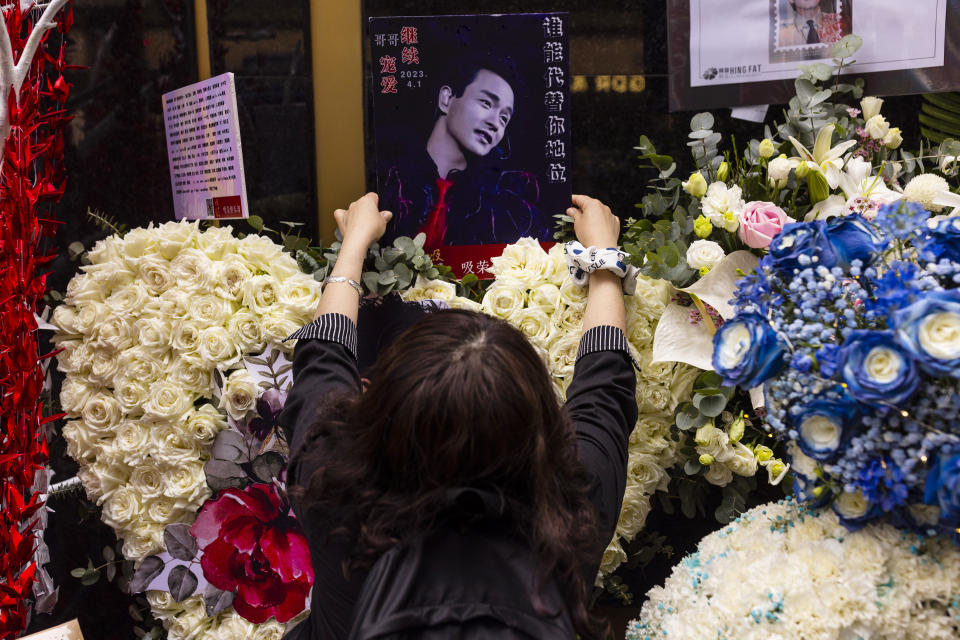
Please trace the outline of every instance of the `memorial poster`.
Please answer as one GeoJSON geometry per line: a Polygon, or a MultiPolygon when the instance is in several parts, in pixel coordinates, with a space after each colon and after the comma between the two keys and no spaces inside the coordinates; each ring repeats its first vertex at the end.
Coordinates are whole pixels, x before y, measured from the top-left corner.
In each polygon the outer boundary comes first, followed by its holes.
{"type": "Polygon", "coordinates": [[[425,250],[460,276],[471,272],[484,279],[491,257],[499,255],[505,245],[526,236],[552,242],[552,217],[570,207],[570,117],[567,15],[562,13],[541,14],[380,17],[369,19],[377,178],[381,207],[394,213],[383,242],[398,236],[426,235],[425,250]]]}

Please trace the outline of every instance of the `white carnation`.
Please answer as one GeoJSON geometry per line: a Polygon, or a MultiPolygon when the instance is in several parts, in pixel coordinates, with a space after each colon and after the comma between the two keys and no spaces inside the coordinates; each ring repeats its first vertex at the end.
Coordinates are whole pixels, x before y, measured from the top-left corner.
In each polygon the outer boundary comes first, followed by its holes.
{"type": "Polygon", "coordinates": [[[705,195],[701,201],[703,214],[708,218],[713,226],[724,228],[731,217],[736,221],[745,204],[740,186],[728,187],[724,182],[715,182],[710,184],[705,195]]]}

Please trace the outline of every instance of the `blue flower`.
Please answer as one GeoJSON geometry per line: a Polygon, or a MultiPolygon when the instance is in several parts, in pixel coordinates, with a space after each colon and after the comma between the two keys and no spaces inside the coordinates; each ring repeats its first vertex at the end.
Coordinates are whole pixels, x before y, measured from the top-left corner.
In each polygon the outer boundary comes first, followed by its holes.
{"type": "Polygon", "coordinates": [[[931,262],[936,262],[943,258],[956,262],[960,262],[960,218],[952,217],[940,221],[935,228],[928,230],[925,242],[921,253],[923,258],[931,262]]]}
{"type": "Polygon", "coordinates": [[[867,304],[869,308],[883,315],[892,315],[897,309],[909,305],[921,295],[925,295],[923,291],[918,288],[916,282],[921,275],[920,269],[916,264],[905,261],[895,260],[886,266],[884,273],[873,281],[873,291],[875,299],[866,298],[867,304]]]}
{"type": "Polygon", "coordinates": [[[882,250],[883,239],[876,228],[869,222],[857,213],[851,215],[836,217],[827,222],[827,229],[829,240],[837,256],[839,264],[849,267],[853,260],[860,260],[864,266],[871,264],[878,258],[882,250]]]}
{"type": "Polygon", "coordinates": [[[745,313],[737,316],[723,324],[714,336],[714,350],[712,362],[715,371],[723,378],[726,385],[738,385],[744,388],[751,388],[757,386],[780,370],[784,363],[785,349],[766,319],[755,313],[745,313]]]}
{"type": "Polygon", "coordinates": [[[841,524],[851,531],[860,529],[871,520],[880,515],[880,511],[877,505],[871,502],[861,491],[849,492],[844,491],[837,496],[832,505],[833,510],[837,515],[841,524]]]}
{"type": "Polygon", "coordinates": [[[924,502],[939,506],[941,510],[940,519],[953,527],[960,525],[960,453],[949,457],[939,457],[927,475],[924,502]]]}
{"type": "Polygon", "coordinates": [[[919,385],[919,376],[911,355],[896,342],[892,331],[853,330],[848,336],[842,348],[843,364],[841,374],[849,393],[860,402],[867,403],[888,403],[897,404],[903,402],[913,395],[919,385]]]}
{"type": "Polygon", "coordinates": [[[841,364],[840,357],[840,346],[833,344],[825,344],[816,352],[816,358],[819,368],[819,372],[823,377],[830,378],[838,371],[841,364]]]}
{"type": "Polygon", "coordinates": [[[799,412],[793,419],[793,423],[798,433],[798,444],[803,452],[809,457],[819,461],[830,461],[836,456],[842,443],[849,439],[853,420],[857,410],[854,403],[830,400],[817,399],[802,407],[799,412]]]}
{"type": "Polygon", "coordinates": [[[769,247],[769,255],[776,269],[783,273],[790,273],[794,270],[812,266],[822,266],[830,268],[837,264],[838,258],[826,232],[826,223],[820,220],[810,222],[786,224],[779,234],[774,237],[769,247]]]}
{"type": "Polygon", "coordinates": [[[878,504],[884,512],[891,512],[897,507],[906,504],[909,491],[902,469],[889,457],[870,459],[868,463],[861,468],[855,485],[860,488],[864,496],[873,504],[878,504]]]}
{"type": "Polygon", "coordinates": [[[885,235],[902,240],[907,240],[925,231],[930,214],[918,203],[903,201],[899,201],[881,206],[874,223],[885,235]]]}
{"type": "Polygon", "coordinates": [[[934,376],[942,375],[960,377],[960,290],[929,292],[909,306],[901,309],[894,314],[893,319],[897,339],[916,360],[922,370],[934,376]]]}

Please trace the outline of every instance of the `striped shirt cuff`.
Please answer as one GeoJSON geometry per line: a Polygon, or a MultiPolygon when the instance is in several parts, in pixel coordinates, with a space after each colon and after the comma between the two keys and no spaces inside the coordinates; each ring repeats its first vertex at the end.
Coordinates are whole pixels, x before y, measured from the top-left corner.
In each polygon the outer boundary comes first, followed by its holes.
{"type": "Polygon", "coordinates": [[[622,351],[628,355],[634,367],[639,371],[640,368],[630,352],[628,342],[624,333],[620,328],[608,325],[601,325],[588,330],[581,338],[577,354],[577,360],[586,355],[601,351],[622,351]]]}
{"type": "Polygon", "coordinates": [[[347,316],[337,313],[329,313],[320,316],[311,323],[303,327],[286,338],[284,341],[296,339],[312,339],[338,343],[344,347],[357,359],[357,328],[354,322],[347,316]]]}

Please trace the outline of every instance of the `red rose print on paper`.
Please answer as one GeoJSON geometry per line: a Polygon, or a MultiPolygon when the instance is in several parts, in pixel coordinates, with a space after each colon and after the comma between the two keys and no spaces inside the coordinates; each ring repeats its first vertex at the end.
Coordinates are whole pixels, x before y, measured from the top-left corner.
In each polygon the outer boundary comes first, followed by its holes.
{"type": "Polygon", "coordinates": [[[237,592],[232,606],[238,614],[253,623],[263,623],[272,616],[280,622],[286,622],[304,610],[314,576],[307,541],[297,521],[289,512],[289,507],[280,497],[272,485],[254,484],[242,489],[228,488],[221,491],[215,499],[204,504],[190,531],[196,539],[202,552],[201,565],[205,577],[214,586],[223,590],[237,592]]]}

